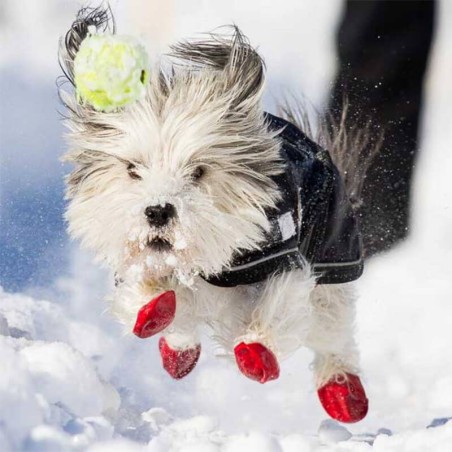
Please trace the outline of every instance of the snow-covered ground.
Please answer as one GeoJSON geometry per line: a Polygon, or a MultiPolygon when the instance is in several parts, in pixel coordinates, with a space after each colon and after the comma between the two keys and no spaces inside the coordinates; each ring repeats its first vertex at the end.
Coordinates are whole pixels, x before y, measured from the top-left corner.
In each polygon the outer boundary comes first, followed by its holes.
{"type": "MultiPolygon", "coordinates": [[[[452,168],[452,84],[452,1],[442,0],[438,17],[438,33],[429,73],[420,157],[417,167],[412,236],[396,250],[371,262],[359,284],[360,294],[357,327],[365,383],[371,403],[369,416],[359,424],[344,427],[328,420],[317,400],[309,369],[312,355],[303,349],[282,364],[281,379],[261,386],[242,377],[231,363],[214,357],[213,345],[205,338],[203,353],[195,371],[182,381],[172,381],[160,367],[156,338],[144,340],[122,335],[119,327],[103,311],[102,297],[112,281],[73,245],[52,243],[36,261],[41,270],[16,293],[0,292],[0,450],[60,451],[65,450],[116,451],[250,452],[373,451],[448,452],[452,446],[452,366],[452,280],[450,273],[452,254],[452,187],[449,174],[452,168]],[[58,268],[63,253],[65,265],[58,268]]],[[[235,20],[260,47],[267,60],[270,92],[274,93],[283,87],[303,90],[319,106],[335,65],[331,61],[334,24],[340,9],[340,2],[290,0],[281,10],[271,1],[249,2],[189,1],[175,1],[172,24],[162,35],[185,36],[235,20]]],[[[57,71],[54,61],[56,36],[64,31],[78,5],[65,0],[45,1],[46,6],[28,8],[34,1],[8,0],[0,6],[2,91],[8,81],[23,77],[21,107],[33,95],[55,78],[57,71]]],[[[14,148],[14,142],[1,139],[3,172],[6,163],[9,177],[2,184],[2,230],[15,242],[10,202],[16,202],[12,193],[24,180],[24,167],[28,186],[23,205],[32,204],[39,188],[61,177],[56,162],[62,151],[58,141],[47,141],[38,133],[39,155],[33,152],[34,131],[16,126],[17,141],[25,148],[14,148]]],[[[19,110],[14,110],[13,122],[2,105],[2,133],[17,120],[19,110]]],[[[57,104],[52,97],[42,108],[43,115],[57,104]]],[[[0,284],[14,287],[6,273],[1,275],[0,284]]],[[[26,248],[39,235],[38,231],[21,245],[26,248]]],[[[127,2],[118,2],[118,9],[127,10],[127,2]]],[[[16,255],[19,266],[26,253],[16,255]]]]}

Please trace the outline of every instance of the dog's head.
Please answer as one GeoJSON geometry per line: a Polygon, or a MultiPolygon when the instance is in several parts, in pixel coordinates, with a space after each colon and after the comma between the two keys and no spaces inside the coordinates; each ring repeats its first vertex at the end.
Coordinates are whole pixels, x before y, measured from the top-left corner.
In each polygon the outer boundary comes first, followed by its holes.
{"type": "MultiPolygon", "coordinates": [[[[152,71],[144,99],[111,112],[100,112],[82,102],[72,93],[61,93],[69,112],[68,122],[70,150],[66,157],[76,165],[67,180],[68,216],[70,234],[82,240],[82,244],[96,251],[97,255],[117,271],[138,263],[150,278],[174,274],[184,276],[199,272],[207,275],[218,272],[228,264],[234,252],[257,248],[269,226],[265,211],[274,206],[280,195],[272,178],[283,170],[276,133],[268,130],[261,107],[261,98],[264,80],[264,66],[261,59],[237,28],[233,27],[230,38],[210,34],[208,40],[176,44],[172,50],[173,63],[166,71],[161,65],[152,71]]],[[[109,19],[107,11],[84,9],[62,43],[60,57],[67,79],[73,84],[73,61],[81,42],[86,36],[90,26],[107,28],[109,19]]]]}

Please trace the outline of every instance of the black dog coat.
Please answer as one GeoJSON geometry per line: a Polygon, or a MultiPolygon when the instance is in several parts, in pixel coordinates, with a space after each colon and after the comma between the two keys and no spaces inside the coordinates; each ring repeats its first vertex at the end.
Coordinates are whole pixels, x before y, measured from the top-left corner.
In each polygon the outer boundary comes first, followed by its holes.
{"type": "Polygon", "coordinates": [[[271,229],[262,243],[260,249],[236,254],[230,264],[221,273],[203,278],[215,286],[229,287],[260,282],[275,274],[303,268],[308,262],[317,277],[318,284],[332,284],[349,282],[360,277],[363,270],[362,247],[358,224],[338,170],[332,162],[329,153],[311,140],[294,125],[282,119],[267,113],[266,117],[270,130],[282,130],[279,136],[282,140],[281,152],[286,164],[286,172],[274,178],[283,195],[276,209],[267,212],[271,225],[271,229]]]}

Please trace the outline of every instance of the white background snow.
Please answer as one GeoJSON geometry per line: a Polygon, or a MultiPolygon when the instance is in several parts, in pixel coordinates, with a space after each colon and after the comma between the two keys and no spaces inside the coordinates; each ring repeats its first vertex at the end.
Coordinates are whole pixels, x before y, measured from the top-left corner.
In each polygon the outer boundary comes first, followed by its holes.
{"type": "MultiPolygon", "coordinates": [[[[452,147],[452,0],[442,0],[437,11],[437,33],[427,81],[419,161],[416,168],[412,235],[402,246],[370,263],[359,285],[361,296],[358,306],[357,335],[362,356],[363,379],[370,399],[370,413],[363,422],[346,428],[327,420],[316,397],[308,365],[313,357],[303,349],[282,364],[281,379],[261,386],[242,377],[234,366],[213,356],[213,345],[205,338],[202,356],[196,370],[183,381],[173,382],[161,368],[155,338],[144,340],[122,335],[119,326],[104,313],[103,295],[110,289],[111,278],[92,264],[91,258],[63,239],[49,242],[35,259],[34,277],[18,285],[20,292],[0,291],[0,450],[49,451],[53,450],[226,452],[395,451],[452,451],[452,382],[452,207],[452,147]]],[[[66,31],[80,4],[66,0],[2,0],[0,6],[1,134],[1,230],[12,241],[28,247],[41,231],[17,227],[19,211],[12,208],[23,185],[28,187],[20,209],[29,209],[41,188],[54,185],[57,194],[62,172],[58,159],[63,151],[56,112],[58,104],[51,86],[59,71],[56,62],[57,37],[66,31]],[[7,141],[7,132],[18,137],[7,141]]],[[[177,0],[155,7],[154,2],[116,0],[120,30],[140,29],[155,49],[162,49],[171,39],[188,36],[234,21],[244,30],[266,58],[269,79],[266,105],[270,108],[281,89],[302,92],[316,105],[322,107],[334,69],[334,31],[343,5],[337,0],[236,1],[177,0]],[[140,3],[149,5],[148,20],[140,17],[140,3]]],[[[0,283],[12,288],[11,276],[1,275],[0,283]]],[[[39,207],[45,211],[53,208],[52,198],[39,207]]],[[[48,236],[59,235],[58,223],[48,236]]]]}

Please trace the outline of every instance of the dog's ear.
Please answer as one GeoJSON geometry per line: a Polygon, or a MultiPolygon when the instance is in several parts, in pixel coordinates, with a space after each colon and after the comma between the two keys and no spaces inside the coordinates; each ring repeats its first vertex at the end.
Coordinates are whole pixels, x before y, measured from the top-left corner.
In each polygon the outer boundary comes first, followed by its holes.
{"type": "Polygon", "coordinates": [[[219,34],[210,34],[208,40],[190,41],[185,41],[172,46],[171,56],[183,61],[190,67],[199,68],[210,68],[223,71],[225,78],[225,89],[230,91],[233,97],[233,107],[240,108],[260,100],[264,82],[265,64],[255,49],[250,45],[248,40],[242,33],[237,26],[232,26],[232,34],[229,38],[219,34]]]}
{"type": "Polygon", "coordinates": [[[115,24],[113,15],[109,7],[100,6],[96,8],[88,7],[80,9],[75,20],[66,34],[60,41],[58,56],[60,66],[67,80],[74,86],[74,79],[73,66],[75,57],[83,40],[90,34],[109,31],[111,33],[115,33],[115,24]]]}
{"type": "Polygon", "coordinates": [[[97,178],[110,171],[118,161],[124,164],[124,168],[127,168],[129,162],[119,157],[100,151],[84,150],[80,152],[76,151],[65,156],[64,161],[69,161],[75,164],[75,168],[73,170],[66,178],[66,183],[67,189],[66,193],[67,199],[73,198],[81,186],[88,181],[92,187],[96,185],[97,178]]]}
{"type": "MultiPolygon", "coordinates": [[[[80,103],[75,93],[74,68],[74,60],[84,39],[88,37],[90,34],[115,33],[115,22],[110,7],[100,6],[96,8],[87,7],[83,8],[78,12],[75,20],[64,37],[60,39],[58,54],[59,63],[64,75],[57,78],[58,95],[62,103],[66,108],[67,113],[62,113],[63,118],[67,119],[71,133],[75,137],[92,137],[96,135],[106,137],[116,133],[113,127],[108,125],[97,112],[90,105],[80,103]],[[67,89],[68,84],[72,85],[71,89],[67,89]]],[[[84,144],[80,147],[84,148],[84,144]]]]}

